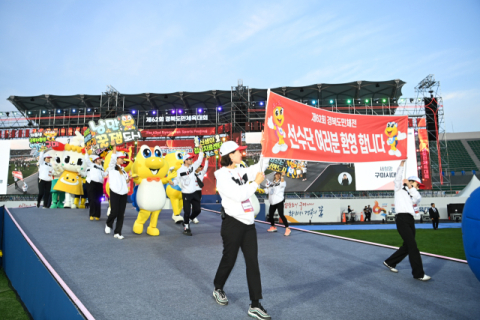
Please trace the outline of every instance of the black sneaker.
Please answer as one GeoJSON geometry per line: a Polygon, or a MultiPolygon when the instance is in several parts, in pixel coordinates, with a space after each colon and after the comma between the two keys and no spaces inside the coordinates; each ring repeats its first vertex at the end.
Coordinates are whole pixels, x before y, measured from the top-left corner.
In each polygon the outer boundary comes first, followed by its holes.
{"type": "Polygon", "coordinates": [[[226,305],[228,304],[228,300],[225,293],[222,289],[217,289],[213,291],[213,296],[218,304],[222,305],[226,305]]]}
{"type": "Polygon", "coordinates": [[[190,228],[186,228],[188,229],[184,229],[183,234],[188,236],[192,236],[192,234],[190,228]]]}
{"type": "Polygon", "coordinates": [[[250,317],[262,320],[266,320],[271,319],[271,317],[263,307],[260,303],[259,306],[254,308],[250,305],[248,312],[248,314],[250,317]]]}

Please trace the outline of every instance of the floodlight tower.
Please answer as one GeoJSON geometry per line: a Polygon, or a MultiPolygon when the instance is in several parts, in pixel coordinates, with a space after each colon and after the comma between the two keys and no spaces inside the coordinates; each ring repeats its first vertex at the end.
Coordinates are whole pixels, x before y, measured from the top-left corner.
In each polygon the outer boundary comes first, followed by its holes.
{"type": "Polygon", "coordinates": [[[440,81],[435,80],[434,74],[430,74],[421,81],[415,88],[416,95],[414,113],[421,115],[426,117],[429,145],[430,160],[432,175],[432,186],[434,190],[451,190],[450,170],[449,166],[445,124],[443,102],[441,91],[440,81]]]}

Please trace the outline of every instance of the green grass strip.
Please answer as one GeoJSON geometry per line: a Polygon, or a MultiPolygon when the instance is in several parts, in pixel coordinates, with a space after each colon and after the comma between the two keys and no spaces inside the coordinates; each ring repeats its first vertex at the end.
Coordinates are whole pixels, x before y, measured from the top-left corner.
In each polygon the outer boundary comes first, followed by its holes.
{"type": "MultiPolygon", "coordinates": [[[[417,245],[420,251],[454,258],[466,260],[463,244],[461,228],[454,228],[450,229],[440,229],[436,230],[430,229],[416,229],[416,239],[417,245]]],[[[360,240],[378,243],[393,246],[401,246],[403,242],[397,230],[330,230],[326,231],[322,230],[315,231],[318,232],[340,236],[360,240]]]]}
{"type": "Polygon", "coordinates": [[[30,318],[27,313],[24,309],[21,303],[18,299],[16,293],[12,290],[8,279],[3,269],[0,269],[0,319],[19,320],[29,320],[30,318]]]}

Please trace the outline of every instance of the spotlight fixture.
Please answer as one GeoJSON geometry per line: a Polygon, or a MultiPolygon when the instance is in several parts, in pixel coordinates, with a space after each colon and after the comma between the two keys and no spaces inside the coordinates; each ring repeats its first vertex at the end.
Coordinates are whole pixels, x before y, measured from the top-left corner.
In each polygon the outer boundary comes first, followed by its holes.
{"type": "Polygon", "coordinates": [[[31,114],[31,111],[28,111],[28,114],[31,114]]]}
{"type": "Polygon", "coordinates": [[[385,103],[386,101],[386,99],[382,99],[382,102],[385,103]]]}
{"type": "Polygon", "coordinates": [[[75,113],[76,111],[76,109],[72,109],[72,112],[75,113]]]}
{"type": "Polygon", "coordinates": [[[135,115],[137,111],[136,110],[132,110],[131,113],[135,115]]]}
{"type": "Polygon", "coordinates": [[[61,110],[57,110],[57,113],[61,113],[61,110]]]}
{"type": "Polygon", "coordinates": [[[42,113],[45,114],[46,112],[47,111],[43,110],[42,113]]]}
{"type": "Polygon", "coordinates": [[[330,100],[330,104],[333,104],[334,102],[334,100],[330,100]]]}
{"type": "Polygon", "coordinates": [[[366,98],[365,103],[369,103],[369,99],[367,99],[366,98]]]}
{"type": "Polygon", "coordinates": [[[87,112],[91,112],[91,109],[89,108],[88,107],[87,112]]]}
{"type": "Polygon", "coordinates": [[[179,109],[181,110],[178,110],[178,113],[181,114],[183,113],[183,110],[179,109]]]}
{"type": "Polygon", "coordinates": [[[156,110],[153,110],[152,113],[154,115],[156,115],[156,110]]]}
{"type": "Polygon", "coordinates": [[[198,113],[202,113],[203,111],[203,109],[202,108],[198,108],[197,111],[198,113]]]}
{"type": "Polygon", "coordinates": [[[312,100],[312,105],[315,105],[316,104],[316,100],[312,100]]]}
{"type": "Polygon", "coordinates": [[[260,106],[264,106],[264,102],[262,101],[260,101],[259,104],[260,106]]]}
{"type": "Polygon", "coordinates": [[[175,114],[176,112],[173,108],[171,111],[171,114],[175,114]]]}
{"type": "Polygon", "coordinates": [[[348,98],[347,103],[350,104],[351,102],[350,98],[349,100],[348,98]]]}
{"type": "Polygon", "coordinates": [[[218,106],[217,109],[217,111],[221,112],[222,111],[222,107],[220,106],[218,106]]]}

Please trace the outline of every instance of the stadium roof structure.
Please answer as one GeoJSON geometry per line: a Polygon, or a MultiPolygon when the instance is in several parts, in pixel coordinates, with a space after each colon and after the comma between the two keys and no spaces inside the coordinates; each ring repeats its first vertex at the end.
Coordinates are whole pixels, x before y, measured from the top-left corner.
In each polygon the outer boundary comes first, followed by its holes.
{"type": "MultiPolygon", "coordinates": [[[[201,107],[203,114],[211,114],[210,120],[194,125],[209,125],[229,122],[225,114],[231,112],[234,104],[241,101],[237,87],[233,87],[229,90],[212,90],[201,92],[188,92],[127,94],[121,93],[111,87],[108,91],[98,95],[81,94],[71,95],[59,95],[45,94],[34,96],[11,96],[7,98],[28,121],[40,121],[40,125],[59,126],[80,125],[80,118],[88,119],[92,114],[103,119],[123,113],[132,113],[140,116],[169,114],[172,110],[182,110],[182,113],[195,114],[201,107]],[[224,118],[213,117],[218,111],[220,106],[224,118]],[[76,120],[73,122],[65,121],[65,117],[76,120]],[[41,119],[48,120],[48,124],[41,119]]],[[[318,84],[296,87],[286,87],[270,88],[273,92],[304,103],[313,106],[339,112],[366,114],[393,114],[398,105],[397,101],[401,95],[401,90],[405,82],[397,79],[388,81],[358,81],[340,84],[318,84]]],[[[246,92],[242,94],[244,99],[241,107],[246,109],[241,112],[246,113],[251,109],[255,110],[258,119],[267,98],[267,89],[262,89],[243,87],[246,92]]]]}

